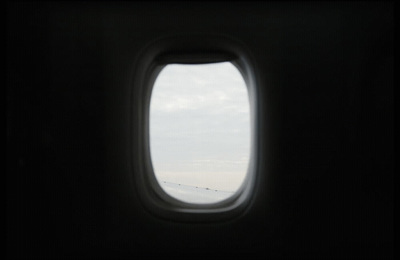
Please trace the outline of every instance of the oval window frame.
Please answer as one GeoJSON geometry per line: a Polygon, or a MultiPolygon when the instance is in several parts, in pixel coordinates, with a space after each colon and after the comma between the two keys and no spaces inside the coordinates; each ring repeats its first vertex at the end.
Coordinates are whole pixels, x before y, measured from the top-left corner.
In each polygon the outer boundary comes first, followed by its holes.
{"type": "Polygon", "coordinates": [[[258,115],[258,90],[256,82],[256,75],[252,59],[244,45],[229,37],[218,35],[193,34],[165,37],[153,41],[144,48],[134,65],[136,69],[133,74],[132,91],[132,132],[131,152],[134,187],[145,209],[155,216],[175,221],[204,222],[225,220],[240,216],[248,209],[255,195],[258,171],[259,138],[258,115]],[[239,70],[246,84],[249,96],[250,114],[250,128],[251,134],[250,139],[250,155],[248,171],[242,185],[234,195],[222,201],[209,204],[197,204],[185,202],[172,197],[165,192],[157,181],[152,166],[149,140],[150,136],[149,127],[150,105],[152,89],[158,75],[165,66],[172,63],[189,64],[199,64],[220,62],[229,61],[239,70]]]}

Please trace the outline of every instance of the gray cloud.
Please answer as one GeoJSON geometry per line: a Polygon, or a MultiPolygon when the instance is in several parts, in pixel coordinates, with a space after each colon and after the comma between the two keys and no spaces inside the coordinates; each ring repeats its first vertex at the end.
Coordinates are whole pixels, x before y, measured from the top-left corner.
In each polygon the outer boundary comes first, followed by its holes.
{"type": "Polygon", "coordinates": [[[159,179],[197,186],[202,184],[217,189],[234,190],[241,184],[247,169],[250,147],[250,120],[248,94],[244,80],[237,69],[229,62],[215,64],[199,65],[168,65],[160,73],[154,85],[150,108],[150,144],[152,161],[156,176],[159,179]]]}

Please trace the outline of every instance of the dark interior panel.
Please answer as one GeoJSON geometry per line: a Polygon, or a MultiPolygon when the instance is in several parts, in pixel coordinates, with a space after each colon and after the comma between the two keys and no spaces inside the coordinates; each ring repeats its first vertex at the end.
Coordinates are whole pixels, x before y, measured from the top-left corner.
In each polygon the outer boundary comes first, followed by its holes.
{"type": "Polygon", "coordinates": [[[7,2],[6,17],[6,129],[7,153],[6,216],[7,258],[22,258],[131,258],[137,256],[260,255],[269,259],[292,258],[368,258],[391,259],[393,255],[393,4],[389,2],[270,2],[70,2],[17,2],[7,2]],[[150,42],[163,37],[193,33],[216,34],[234,38],[246,46],[253,58],[257,75],[260,99],[260,163],[257,195],[243,217],[224,222],[196,224],[162,220],[145,210],[134,188],[133,177],[137,168],[132,162],[128,140],[138,137],[132,119],[132,101],[141,102],[139,97],[132,97],[133,89],[132,78],[141,52],[150,42]]]}

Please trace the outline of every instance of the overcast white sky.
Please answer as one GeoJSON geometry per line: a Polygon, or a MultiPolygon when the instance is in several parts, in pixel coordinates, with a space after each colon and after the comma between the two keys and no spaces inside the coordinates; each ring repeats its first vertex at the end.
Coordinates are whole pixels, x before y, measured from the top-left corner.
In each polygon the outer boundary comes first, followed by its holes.
{"type": "Polygon", "coordinates": [[[150,107],[150,143],[151,155],[154,171],[159,182],[164,181],[221,190],[234,191],[240,186],[245,176],[248,166],[250,147],[250,119],[248,95],[245,83],[239,71],[229,62],[200,65],[184,65],[172,64],[165,67],[160,73],[154,85],[150,107]]]}

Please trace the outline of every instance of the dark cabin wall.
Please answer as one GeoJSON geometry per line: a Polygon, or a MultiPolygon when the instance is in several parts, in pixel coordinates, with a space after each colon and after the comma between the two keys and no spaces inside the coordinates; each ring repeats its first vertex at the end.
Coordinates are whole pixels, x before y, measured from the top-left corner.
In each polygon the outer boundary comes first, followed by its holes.
{"type": "Polygon", "coordinates": [[[367,2],[343,3],[339,2],[321,3],[211,3],[143,3],[137,2],[95,3],[88,2],[66,3],[57,2],[29,3],[7,3],[7,88],[6,92],[7,148],[7,202],[7,258],[119,258],[152,255],[260,255],[272,258],[393,258],[393,4],[367,2]],[[261,157],[257,195],[245,216],[224,223],[190,224],[161,220],[145,211],[133,187],[132,176],[136,172],[129,153],[130,130],[130,112],[133,89],[131,82],[140,50],[153,40],[163,36],[193,32],[224,34],[237,39],[247,46],[257,67],[261,99],[261,157]]]}

